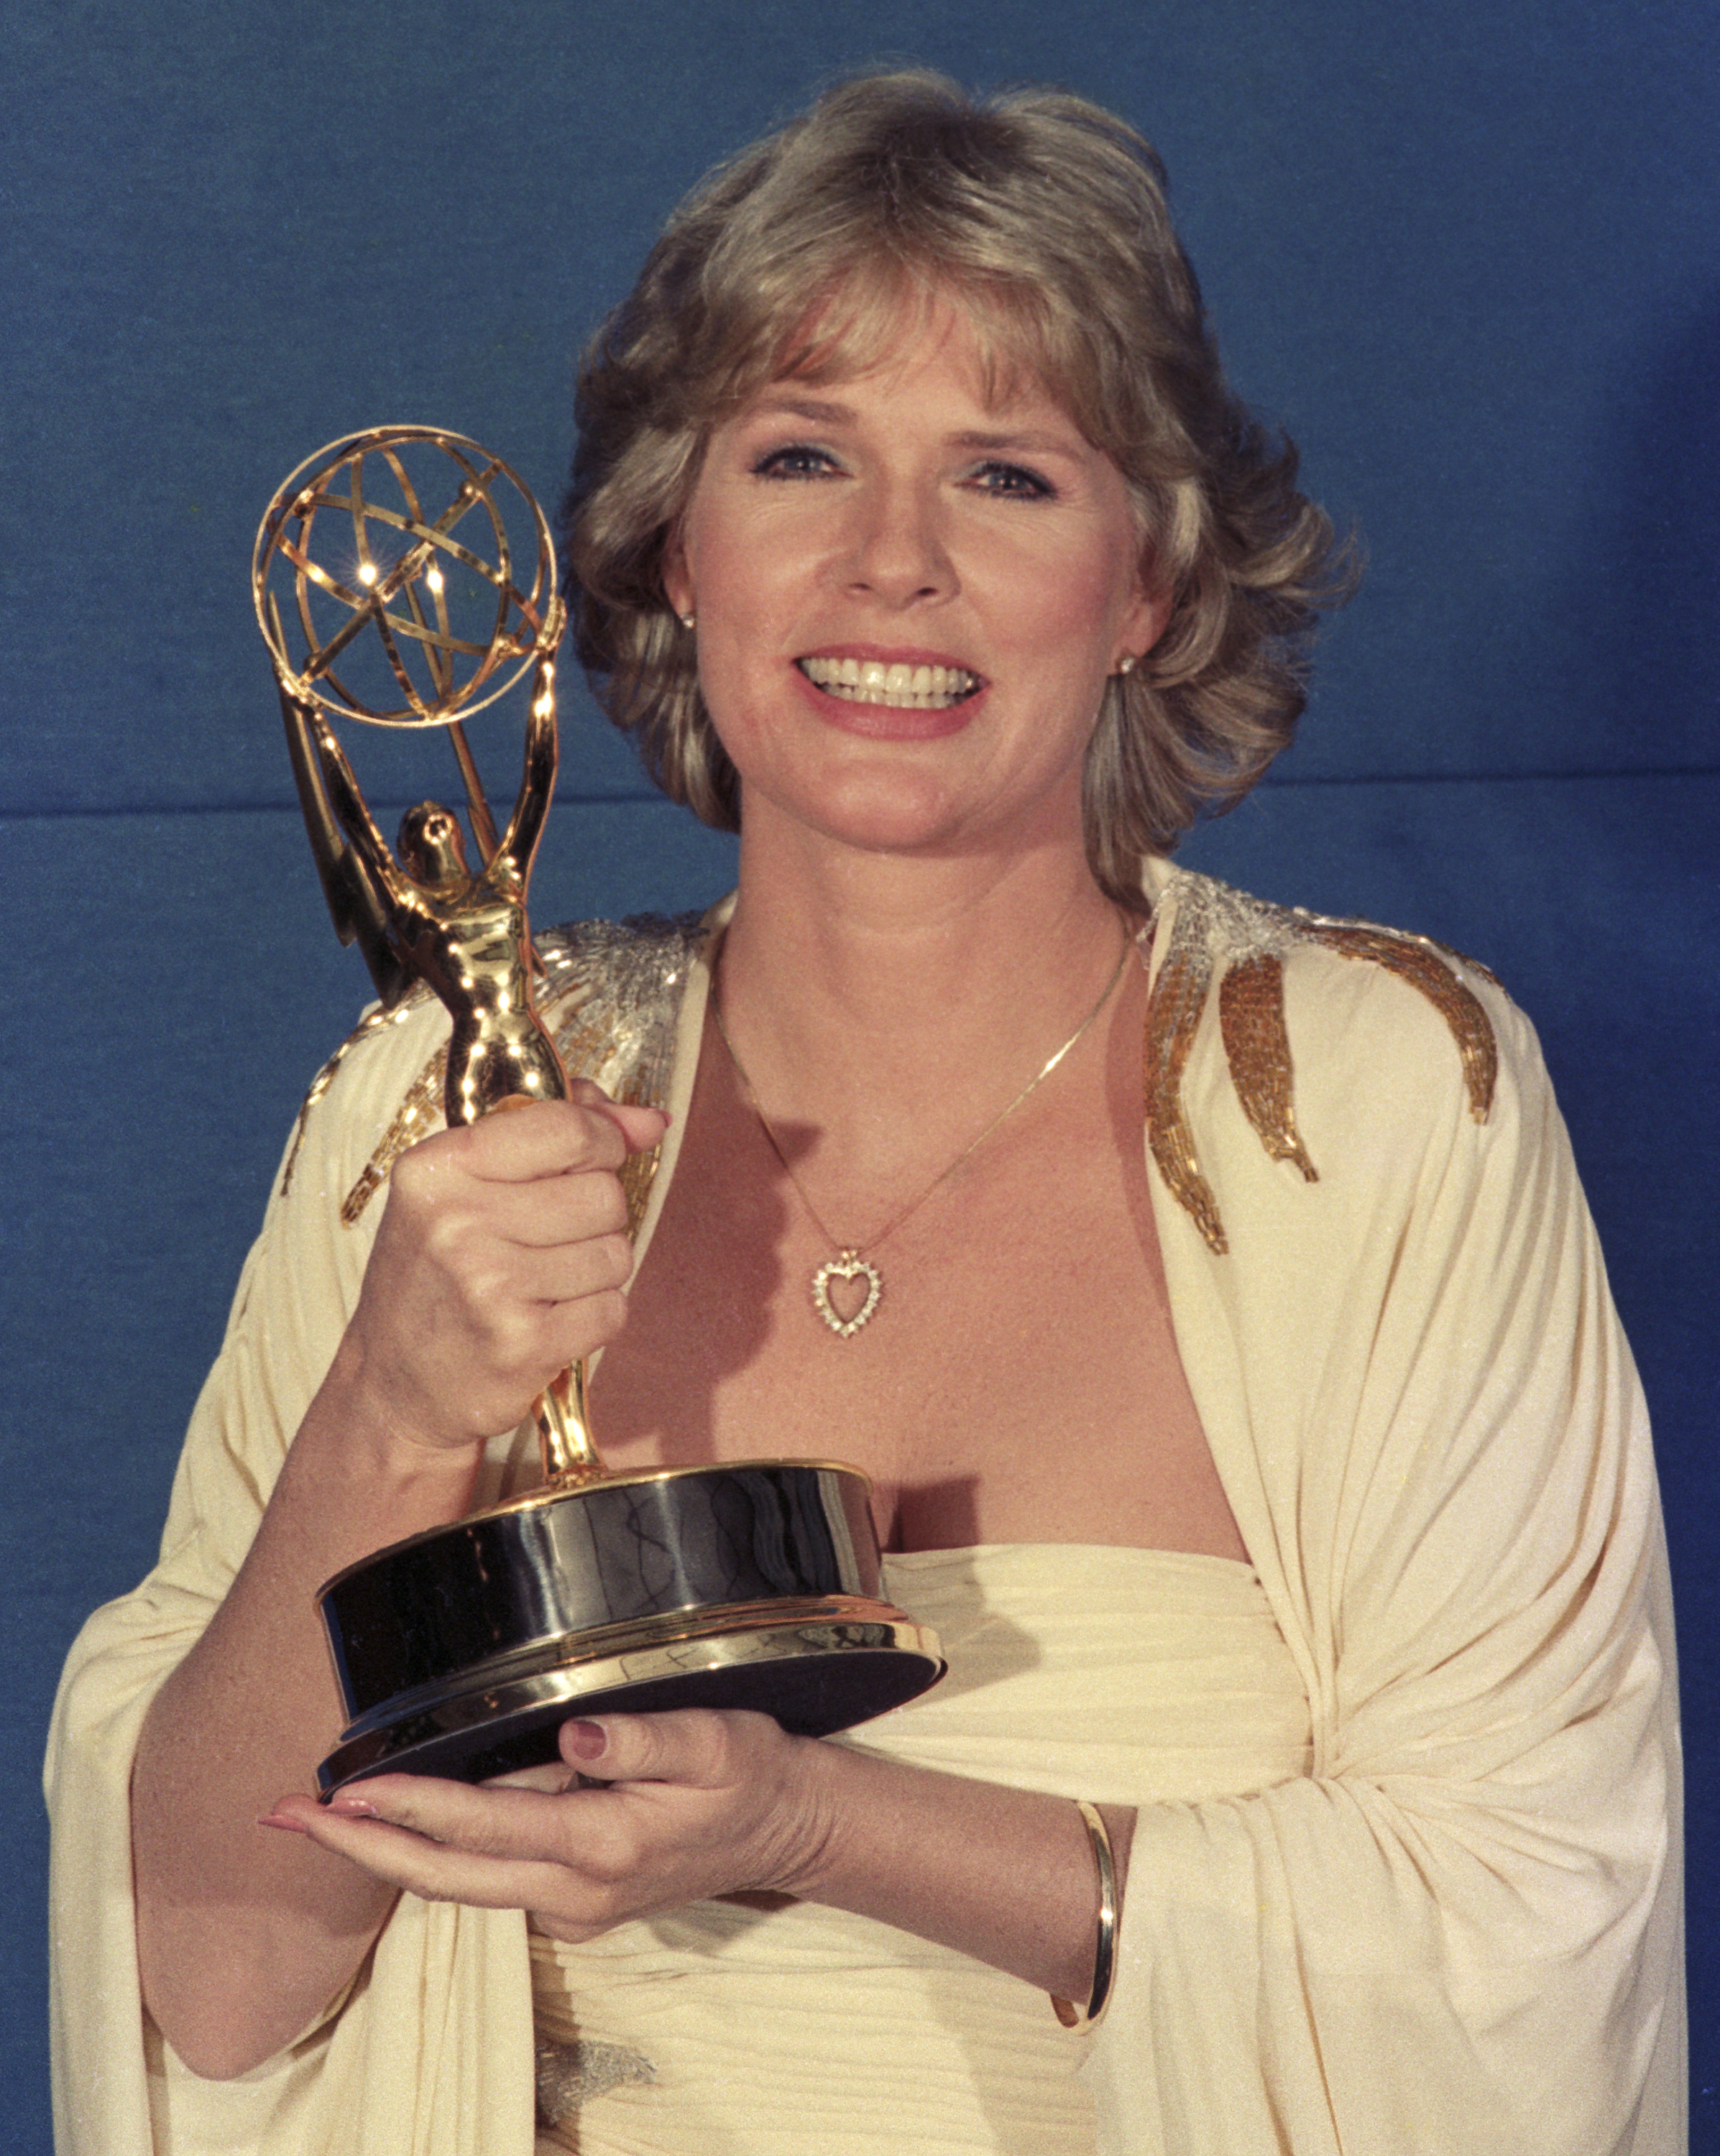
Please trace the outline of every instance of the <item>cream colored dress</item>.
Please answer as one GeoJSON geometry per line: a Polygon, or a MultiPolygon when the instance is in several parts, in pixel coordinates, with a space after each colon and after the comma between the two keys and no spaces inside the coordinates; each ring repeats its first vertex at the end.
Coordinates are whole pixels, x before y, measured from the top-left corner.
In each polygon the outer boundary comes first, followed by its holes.
{"type": "MultiPolygon", "coordinates": [[[[539,2034],[555,2044],[541,2078],[547,2092],[567,2089],[562,2126],[542,2141],[547,2156],[899,2156],[904,2146],[948,2156],[1091,2156],[1097,2133],[1092,2095],[1078,2075],[1091,2040],[1065,2032],[1043,1994],[972,1960],[868,1919],[809,1904],[714,1902],[620,1929],[578,1949],[534,1935],[531,1941],[539,2034]]],[[[941,1634],[951,1671],[930,1695],[854,1732],[856,1745],[929,1768],[1099,1802],[1198,1801],[1260,1790],[1307,1773],[1312,1748],[1307,1696],[1257,1579],[1249,1567],[1225,1558],[1116,1548],[1029,1544],[917,1553],[887,1560],[886,1592],[941,1634]]]]}
{"type": "MultiPolygon", "coordinates": [[[[1179,1797],[1117,1789],[1139,1805],[1111,2015],[1081,2063],[1098,2156],[1671,2156],[1684,2147],[1677,1735],[1665,1556],[1643,1404],[1531,1028],[1486,978],[1466,982],[1498,1043],[1497,1088],[1481,1122],[1444,1013],[1402,977],[1295,932],[1291,917],[1155,863],[1154,1004],[1172,1014],[1157,1063],[1153,1200],[1179,1351],[1222,1482],[1309,1712],[1308,1769],[1236,1793],[1179,1797]],[[1258,1042],[1278,968],[1307,1182],[1271,1112],[1272,1053],[1246,1103],[1230,1044],[1258,1042]]],[[[215,2086],[186,2074],[149,2027],[138,1998],[129,1850],[130,1766],[147,1702],[218,1607],[357,1296],[378,1209],[340,1214],[385,1134],[429,1127],[422,1073],[447,1020],[420,1004],[356,1047],[310,1118],[290,1188],[275,1195],[183,1452],[158,1567],[136,1592],[93,1616],[69,1657],[49,1747],[56,2131],[61,2156],[530,2156],[534,2146],[532,1996],[524,1917],[402,1900],[341,2010],[242,2082],[215,2086]]],[[[670,1106],[685,1111],[705,1015],[706,976],[696,963],[659,1020],[670,1106]]],[[[601,998],[572,1004],[562,1040],[603,1079],[601,998]]],[[[649,1236],[685,1113],[673,1125],[641,1233],[649,1236]]],[[[520,1446],[495,1447],[490,1491],[521,1472],[520,1446]]],[[[634,963],[624,951],[603,964],[613,988],[634,963]]]]}

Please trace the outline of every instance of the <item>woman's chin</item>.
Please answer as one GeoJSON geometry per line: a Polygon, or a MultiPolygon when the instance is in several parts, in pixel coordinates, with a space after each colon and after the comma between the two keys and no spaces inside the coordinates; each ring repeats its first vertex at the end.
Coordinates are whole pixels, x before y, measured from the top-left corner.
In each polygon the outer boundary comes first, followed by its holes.
{"type": "MultiPolygon", "coordinates": [[[[998,813],[997,806],[965,798],[924,774],[916,784],[897,774],[887,783],[873,774],[850,774],[800,798],[777,797],[765,814],[770,823],[795,827],[817,847],[898,860],[937,861],[1032,850],[1036,834],[1016,828],[1022,819],[998,813]]],[[[1073,823],[1069,844],[1078,855],[1082,845],[1078,819],[1073,823]]]]}
{"type": "Polygon", "coordinates": [[[750,842],[773,847],[776,839],[787,839],[795,850],[806,841],[860,853],[907,855],[940,852],[957,836],[964,819],[947,790],[922,776],[918,783],[904,783],[901,775],[847,772],[824,775],[820,782],[798,786],[742,782],[742,828],[750,842]]]}

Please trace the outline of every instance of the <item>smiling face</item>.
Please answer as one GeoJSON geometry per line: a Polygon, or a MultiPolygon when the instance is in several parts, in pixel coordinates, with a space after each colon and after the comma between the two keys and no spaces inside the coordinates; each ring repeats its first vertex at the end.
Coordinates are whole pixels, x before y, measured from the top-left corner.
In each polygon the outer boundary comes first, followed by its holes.
{"type": "Polygon", "coordinates": [[[900,357],[838,382],[778,381],[715,431],[665,568],[665,591],[678,613],[696,613],[701,686],[714,725],[742,778],[745,824],[775,816],[872,850],[947,853],[1055,842],[1081,850],[1081,767],[1108,674],[1154,642],[1167,609],[1142,583],[1140,532],[1122,477],[1040,384],[1022,382],[991,398],[973,336],[947,303],[906,324],[900,357]]]}

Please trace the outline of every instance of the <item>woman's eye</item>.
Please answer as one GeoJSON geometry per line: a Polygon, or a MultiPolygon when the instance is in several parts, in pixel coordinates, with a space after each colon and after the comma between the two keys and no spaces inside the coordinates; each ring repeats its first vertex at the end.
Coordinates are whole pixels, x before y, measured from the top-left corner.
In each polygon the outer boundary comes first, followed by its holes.
{"type": "Polygon", "coordinates": [[[1049,480],[1029,467],[1001,461],[987,461],[973,474],[973,484],[983,493],[1026,500],[1050,499],[1056,491],[1049,480]]]}
{"type": "Polygon", "coordinates": [[[835,460],[828,452],[812,444],[790,444],[769,450],[756,459],[752,466],[753,475],[768,478],[791,480],[820,476],[836,469],[835,460]]]}

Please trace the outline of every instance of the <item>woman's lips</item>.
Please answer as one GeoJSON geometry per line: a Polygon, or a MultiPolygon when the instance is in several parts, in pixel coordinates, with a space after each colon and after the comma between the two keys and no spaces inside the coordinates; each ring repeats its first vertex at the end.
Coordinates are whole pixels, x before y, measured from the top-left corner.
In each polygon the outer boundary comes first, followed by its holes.
{"type": "Polygon", "coordinates": [[[963,668],[929,660],[873,660],[848,654],[802,658],[793,666],[804,693],[824,723],[842,732],[875,741],[916,742],[936,740],[963,732],[981,706],[988,685],[983,679],[963,668]]]}
{"type": "Polygon", "coordinates": [[[817,655],[801,658],[795,663],[804,677],[828,696],[846,703],[897,711],[941,711],[952,709],[974,696],[983,685],[980,677],[962,667],[937,663],[920,663],[844,655],[817,655]]]}

